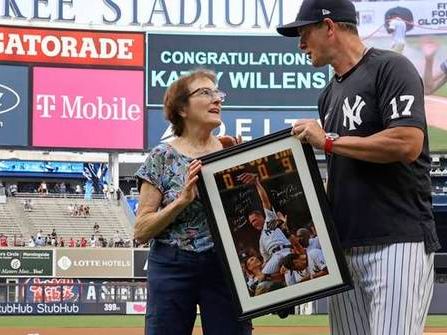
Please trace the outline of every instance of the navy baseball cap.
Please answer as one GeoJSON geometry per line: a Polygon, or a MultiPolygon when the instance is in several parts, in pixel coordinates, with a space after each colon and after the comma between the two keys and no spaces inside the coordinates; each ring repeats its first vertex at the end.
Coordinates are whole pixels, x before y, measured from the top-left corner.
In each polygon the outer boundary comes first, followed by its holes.
{"type": "Polygon", "coordinates": [[[277,27],[278,33],[284,36],[291,37],[295,37],[299,36],[297,28],[311,24],[321,22],[326,18],[330,18],[335,22],[341,22],[357,24],[357,20],[355,8],[351,0],[304,0],[296,17],[295,21],[285,25],[277,27]]]}

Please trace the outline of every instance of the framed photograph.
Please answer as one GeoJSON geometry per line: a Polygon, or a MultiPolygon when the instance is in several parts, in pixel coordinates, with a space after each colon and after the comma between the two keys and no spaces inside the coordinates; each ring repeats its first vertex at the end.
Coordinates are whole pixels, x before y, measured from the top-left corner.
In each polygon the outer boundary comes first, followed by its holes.
{"type": "Polygon", "coordinates": [[[303,144],[290,134],[290,128],[282,131],[199,158],[203,164],[198,184],[200,196],[205,204],[213,237],[232,292],[235,305],[241,320],[258,316],[351,289],[351,278],[332,221],[323,184],[311,145],[303,144]]]}

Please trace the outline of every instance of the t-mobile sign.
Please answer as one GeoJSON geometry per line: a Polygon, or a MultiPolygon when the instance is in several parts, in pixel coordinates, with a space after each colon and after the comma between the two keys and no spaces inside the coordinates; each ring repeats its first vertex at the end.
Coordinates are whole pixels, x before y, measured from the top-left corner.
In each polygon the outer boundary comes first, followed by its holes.
{"type": "Polygon", "coordinates": [[[34,71],[33,110],[33,124],[32,145],[38,147],[83,148],[104,149],[108,150],[119,149],[143,149],[144,114],[143,105],[144,96],[143,71],[137,71],[74,69],[36,67],[34,71]]]}

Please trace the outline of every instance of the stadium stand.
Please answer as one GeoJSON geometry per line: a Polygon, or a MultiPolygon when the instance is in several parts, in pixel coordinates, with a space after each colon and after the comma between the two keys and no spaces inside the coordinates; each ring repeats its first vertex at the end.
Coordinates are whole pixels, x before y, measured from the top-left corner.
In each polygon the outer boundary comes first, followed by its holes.
{"type": "Polygon", "coordinates": [[[71,237],[77,240],[83,237],[88,240],[93,234],[93,226],[97,223],[100,227],[100,234],[108,240],[112,238],[117,230],[124,241],[131,240],[132,234],[132,228],[121,204],[113,199],[85,199],[79,196],[66,194],[62,195],[58,194],[57,195],[51,194],[44,196],[28,193],[19,193],[14,197],[8,197],[7,203],[0,206],[0,231],[8,236],[8,241],[12,243],[12,235],[21,233],[27,240],[31,236],[42,230],[43,234],[50,234],[53,229],[56,229],[58,237],[62,236],[67,241],[71,237]],[[67,208],[72,204],[88,206],[90,215],[71,216],[67,208]],[[24,202],[27,198],[32,200],[32,210],[28,211],[24,210],[24,202]]]}
{"type": "Polygon", "coordinates": [[[20,220],[16,220],[17,214],[21,214],[15,212],[15,208],[6,203],[7,204],[0,204],[0,233],[2,233],[8,237],[8,245],[11,246],[13,245],[13,236],[22,234],[27,237],[27,230],[24,230],[21,224],[20,225],[20,220]]]}

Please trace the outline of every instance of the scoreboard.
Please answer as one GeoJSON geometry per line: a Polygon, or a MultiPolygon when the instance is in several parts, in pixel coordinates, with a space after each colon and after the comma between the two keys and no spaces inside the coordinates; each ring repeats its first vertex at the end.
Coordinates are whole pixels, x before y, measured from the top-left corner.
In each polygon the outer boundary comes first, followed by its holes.
{"type": "Polygon", "coordinates": [[[243,184],[239,180],[239,176],[243,173],[256,173],[261,180],[268,179],[275,176],[296,171],[297,169],[292,152],[290,149],[282,151],[264,157],[215,173],[214,176],[219,190],[232,189],[243,184]]]}

